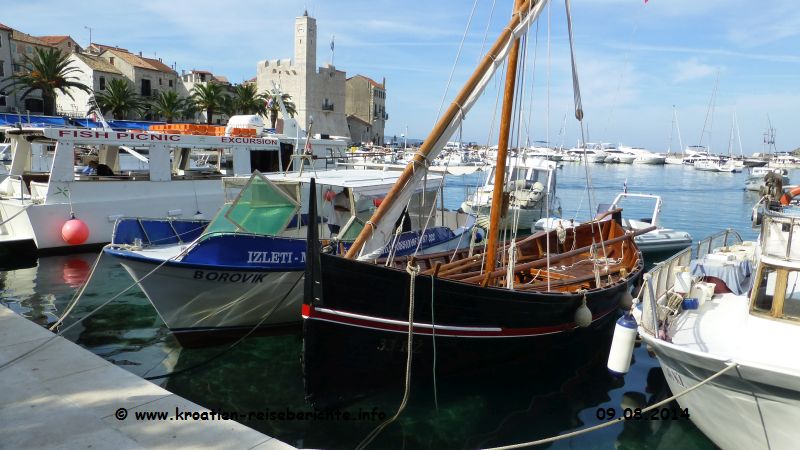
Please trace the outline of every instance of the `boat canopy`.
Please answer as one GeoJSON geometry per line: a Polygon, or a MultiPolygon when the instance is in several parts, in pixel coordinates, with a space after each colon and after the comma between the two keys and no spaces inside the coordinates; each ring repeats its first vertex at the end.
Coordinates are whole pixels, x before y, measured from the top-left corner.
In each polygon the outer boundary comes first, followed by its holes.
{"type": "Polygon", "coordinates": [[[220,232],[242,232],[265,235],[277,235],[287,227],[300,208],[300,203],[283,188],[278,186],[270,181],[260,172],[256,171],[232,203],[224,205],[209,225],[205,234],[220,232]]]}

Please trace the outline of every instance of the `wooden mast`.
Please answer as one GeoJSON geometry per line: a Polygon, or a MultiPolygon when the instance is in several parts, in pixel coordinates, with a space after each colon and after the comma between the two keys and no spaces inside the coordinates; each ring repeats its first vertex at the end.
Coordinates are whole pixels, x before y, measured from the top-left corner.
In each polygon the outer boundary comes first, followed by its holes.
{"type": "MultiPolygon", "coordinates": [[[[425,162],[434,145],[446,131],[449,125],[462,111],[461,105],[465,104],[471,93],[478,85],[482,78],[496,61],[507,42],[513,35],[513,30],[520,24],[522,20],[541,0],[516,0],[521,6],[517,8],[518,14],[513,14],[509,22],[454,100],[429,134],[418,151],[399,177],[369,221],[375,224],[380,222],[395,199],[411,178],[417,168],[426,166],[425,162]]],[[[360,233],[346,254],[346,258],[355,258],[371,235],[372,230],[369,224],[360,233]]]]}
{"type": "MultiPolygon", "coordinates": [[[[492,201],[490,211],[490,224],[489,228],[485,262],[485,273],[492,273],[496,266],[496,250],[503,204],[503,200],[507,155],[513,109],[514,97],[520,42],[518,37],[513,44],[508,57],[502,110],[501,117],[494,181],[492,193],[492,201]]],[[[515,0],[515,13],[520,10],[522,0],[515,0]]]]}

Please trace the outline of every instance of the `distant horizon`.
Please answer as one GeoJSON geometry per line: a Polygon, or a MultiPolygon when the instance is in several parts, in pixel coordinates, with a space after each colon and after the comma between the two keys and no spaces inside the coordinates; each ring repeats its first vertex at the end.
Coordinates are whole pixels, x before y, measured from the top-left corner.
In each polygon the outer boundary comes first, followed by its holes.
{"type": "MultiPolygon", "coordinates": [[[[797,75],[800,57],[796,52],[800,11],[790,0],[774,0],[765,5],[738,0],[707,0],[701,3],[682,0],[572,0],[576,58],[585,115],[584,132],[587,141],[619,143],[661,152],[679,147],[677,128],[671,130],[675,105],[683,147],[696,144],[709,145],[713,153],[739,153],[739,136],[731,136],[733,114],[737,115],[744,155],[764,151],[762,135],[772,121],[778,151],[792,151],[800,146],[800,128],[795,125],[800,109],[797,75]],[[708,105],[717,84],[714,108],[708,105]]],[[[293,21],[307,8],[318,24],[317,67],[333,62],[349,76],[360,74],[378,80],[386,78],[388,120],[385,135],[427,136],[434,124],[453,69],[445,107],[469,75],[481,55],[505,25],[512,2],[498,2],[493,12],[490,4],[479,0],[456,67],[452,68],[473,4],[448,0],[437,2],[407,1],[401,9],[395,3],[360,0],[343,0],[335,4],[308,0],[302,5],[286,0],[232,0],[223,7],[207,0],[163,2],[144,0],[136,3],[136,14],[119,15],[123,8],[95,0],[68,4],[47,0],[6,4],[4,24],[30,35],[69,35],[86,47],[90,30],[95,43],[120,46],[185,70],[206,70],[239,83],[255,76],[258,61],[293,57],[293,21]]],[[[570,60],[563,3],[552,3],[551,57],[548,65],[547,36],[548,8],[529,34],[522,130],[528,130],[511,143],[542,140],[569,148],[582,139],[574,113],[570,60]]],[[[493,146],[497,139],[495,102],[503,80],[492,80],[482,98],[466,116],[460,139],[493,146]]],[[[459,140],[459,132],[448,140],[459,140]]]]}

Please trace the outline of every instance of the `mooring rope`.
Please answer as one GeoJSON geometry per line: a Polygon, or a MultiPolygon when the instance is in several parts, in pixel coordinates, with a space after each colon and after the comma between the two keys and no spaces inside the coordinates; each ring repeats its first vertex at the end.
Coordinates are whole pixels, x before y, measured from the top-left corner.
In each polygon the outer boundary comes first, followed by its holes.
{"type": "Polygon", "coordinates": [[[415,291],[415,284],[416,278],[420,271],[419,265],[412,265],[413,259],[409,259],[406,269],[410,276],[409,305],[408,324],[407,355],[405,378],[405,387],[402,400],[395,414],[379,425],[362,440],[355,449],[360,450],[364,449],[373,442],[382,431],[399,417],[407,405],[410,393],[411,370],[413,355],[412,347],[413,343],[413,322],[415,291]]]}
{"type": "MultiPolygon", "coordinates": [[[[574,437],[624,422],[623,418],[616,419],[590,427],[564,434],[534,441],[505,446],[489,448],[485,450],[505,450],[521,448],[550,443],[574,437]]],[[[695,385],[681,392],[641,410],[642,414],[658,408],[684,395],[689,393],[739,366],[734,362],[730,362],[727,366],[695,385]]]]}
{"type": "MultiPolygon", "coordinates": [[[[168,262],[180,257],[188,251],[193,246],[188,246],[178,254],[173,257],[166,259],[141,278],[130,285],[88,313],[79,320],[56,333],[35,347],[4,363],[0,365],[0,371],[23,359],[37,352],[71,329],[96,313],[101,309],[124,294],[131,289],[136,286],[142,281],[151,275],[168,262]]],[[[66,314],[58,320],[61,321],[66,318],[66,314]]],[[[75,299],[75,304],[80,299],[80,295],[75,299]]],[[[112,245],[108,243],[103,249],[112,245]]],[[[87,280],[91,278],[92,272],[87,280]]]]}

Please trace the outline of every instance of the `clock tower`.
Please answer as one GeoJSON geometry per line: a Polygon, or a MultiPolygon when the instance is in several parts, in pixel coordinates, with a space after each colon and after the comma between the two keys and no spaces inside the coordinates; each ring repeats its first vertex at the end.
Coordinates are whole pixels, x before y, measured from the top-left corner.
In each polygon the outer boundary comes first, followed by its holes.
{"type": "Polygon", "coordinates": [[[316,73],[316,20],[308,15],[307,10],[301,17],[297,17],[295,26],[294,63],[298,68],[305,69],[306,73],[316,73]]]}

